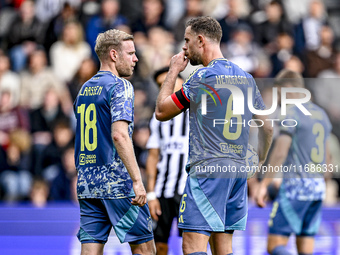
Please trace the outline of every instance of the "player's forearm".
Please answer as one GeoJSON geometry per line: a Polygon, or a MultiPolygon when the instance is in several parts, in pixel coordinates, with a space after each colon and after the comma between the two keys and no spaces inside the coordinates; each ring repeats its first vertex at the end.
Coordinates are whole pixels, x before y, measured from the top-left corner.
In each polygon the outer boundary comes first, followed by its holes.
{"type": "Polygon", "coordinates": [[[171,67],[162,86],[161,87],[157,100],[156,105],[156,110],[155,112],[157,117],[163,113],[166,112],[167,109],[165,101],[173,92],[177,77],[179,73],[176,69],[172,68],[171,67]]]}
{"type": "Polygon", "coordinates": [[[159,157],[159,150],[157,149],[149,149],[148,158],[147,156],[146,165],[147,184],[147,192],[151,192],[154,191],[155,186],[156,182],[157,172],[157,165],[159,157]]]}
{"type": "Polygon", "coordinates": [[[118,153],[118,154],[126,168],[133,182],[137,182],[142,181],[141,175],[136,159],[133,148],[132,142],[127,132],[128,131],[124,132],[115,132],[113,135],[113,139],[114,145],[118,153]]]}
{"type": "MultiPolygon", "coordinates": [[[[278,154],[279,153],[275,152],[275,147],[269,159],[268,164],[268,165],[272,167],[274,169],[279,166],[283,165],[284,162],[286,158],[287,154],[283,153],[282,152],[278,154]]],[[[273,171],[267,171],[261,183],[262,186],[268,187],[271,183],[275,177],[277,173],[273,171]]]]}
{"type": "MultiPolygon", "coordinates": [[[[280,144],[276,144],[272,152],[268,162],[268,166],[270,166],[274,169],[277,167],[279,167],[284,164],[286,158],[288,153],[288,150],[287,150],[280,148],[280,144]]],[[[272,171],[267,171],[261,184],[267,187],[269,186],[273,179],[276,175],[276,172],[272,171]]]]}
{"type": "Polygon", "coordinates": [[[265,121],[263,126],[259,128],[258,139],[258,150],[259,160],[260,164],[263,164],[265,161],[267,157],[270,147],[272,143],[273,129],[271,125],[267,122],[265,121]]]}

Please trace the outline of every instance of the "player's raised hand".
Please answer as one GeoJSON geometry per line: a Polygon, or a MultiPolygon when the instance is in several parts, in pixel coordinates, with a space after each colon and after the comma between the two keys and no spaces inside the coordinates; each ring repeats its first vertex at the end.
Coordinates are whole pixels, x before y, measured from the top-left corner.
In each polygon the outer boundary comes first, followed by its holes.
{"type": "Polygon", "coordinates": [[[181,51],[181,52],[175,55],[171,58],[170,67],[170,69],[174,69],[175,68],[178,72],[182,72],[186,67],[189,61],[189,59],[185,56],[185,52],[183,51],[181,51]]]}
{"type": "Polygon", "coordinates": [[[255,196],[255,201],[258,206],[264,208],[266,206],[266,202],[265,202],[267,199],[267,186],[264,185],[260,185],[257,193],[255,196]]]}
{"type": "Polygon", "coordinates": [[[158,215],[159,217],[162,213],[160,204],[158,199],[157,198],[153,200],[149,200],[148,202],[149,208],[151,215],[151,216],[154,220],[158,221],[158,215]]]}
{"type": "Polygon", "coordinates": [[[133,189],[135,193],[135,198],[132,199],[131,203],[134,205],[140,206],[140,207],[145,205],[147,201],[146,194],[146,192],[143,184],[142,181],[137,181],[133,182],[133,189]]]}

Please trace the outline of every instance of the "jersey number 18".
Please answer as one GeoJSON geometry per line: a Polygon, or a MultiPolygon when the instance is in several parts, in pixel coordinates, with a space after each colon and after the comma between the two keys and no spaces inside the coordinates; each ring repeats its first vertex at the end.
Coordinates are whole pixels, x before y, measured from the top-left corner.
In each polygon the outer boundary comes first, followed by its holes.
{"type": "Polygon", "coordinates": [[[97,147],[97,127],[96,125],[97,121],[95,104],[91,103],[86,109],[86,104],[81,104],[81,105],[77,107],[77,113],[80,114],[80,132],[81,138],[80,136],[81,146],[81,151],[85,151],[85,146],[88,151],[94,151],[97,147]],[[90,139],[90,133],[92,133],[92,139],[90,139]],[[92,114],[92,120],[91,117],[91,112],[92,114]],[[89,131],[92,130],[92,132],[89,131]],[[92,142],[89,141],[92,140],[92,142]]]}

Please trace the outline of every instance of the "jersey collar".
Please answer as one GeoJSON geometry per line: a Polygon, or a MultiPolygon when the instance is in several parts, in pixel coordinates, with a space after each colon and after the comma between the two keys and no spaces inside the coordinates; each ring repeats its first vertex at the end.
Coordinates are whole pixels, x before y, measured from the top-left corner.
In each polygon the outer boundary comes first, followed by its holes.
{"type": "Polygon", "coordinates": [[[224,58],[216,58],[218,59],[214,59],[208,63],[210,64],[207,65],[207,67],[212,65],[213,64],[218,61],[225,60],[223,61],[228,61],[228,59],[224,58]]]}

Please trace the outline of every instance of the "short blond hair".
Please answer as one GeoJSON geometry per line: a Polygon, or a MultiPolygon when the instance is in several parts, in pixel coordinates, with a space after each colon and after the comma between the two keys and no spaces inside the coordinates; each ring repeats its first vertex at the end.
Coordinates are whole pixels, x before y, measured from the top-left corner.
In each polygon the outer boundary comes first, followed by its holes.
{"type": "Polygon", "coordinates": [[[274,83],[277,86],[285,86],[288,84],[289,84],[294,87],[304,88],[305,87],[304,82],[302,75],[298,73],[287,69],[284,69],[280,71],[275,78],[274,83]]]}
{"type": "Polygon", "coordinates": [[[114,49],[118,51],[120,51],[122,41],[133,40],[133,36],[125,32],[115,29],[110,29],[105,32],[101,33],[99,33],[96,40],[95,51],[97,55],[100,60],[104,60],[108,55],[107,55],[110,50],[114,49]]]}

